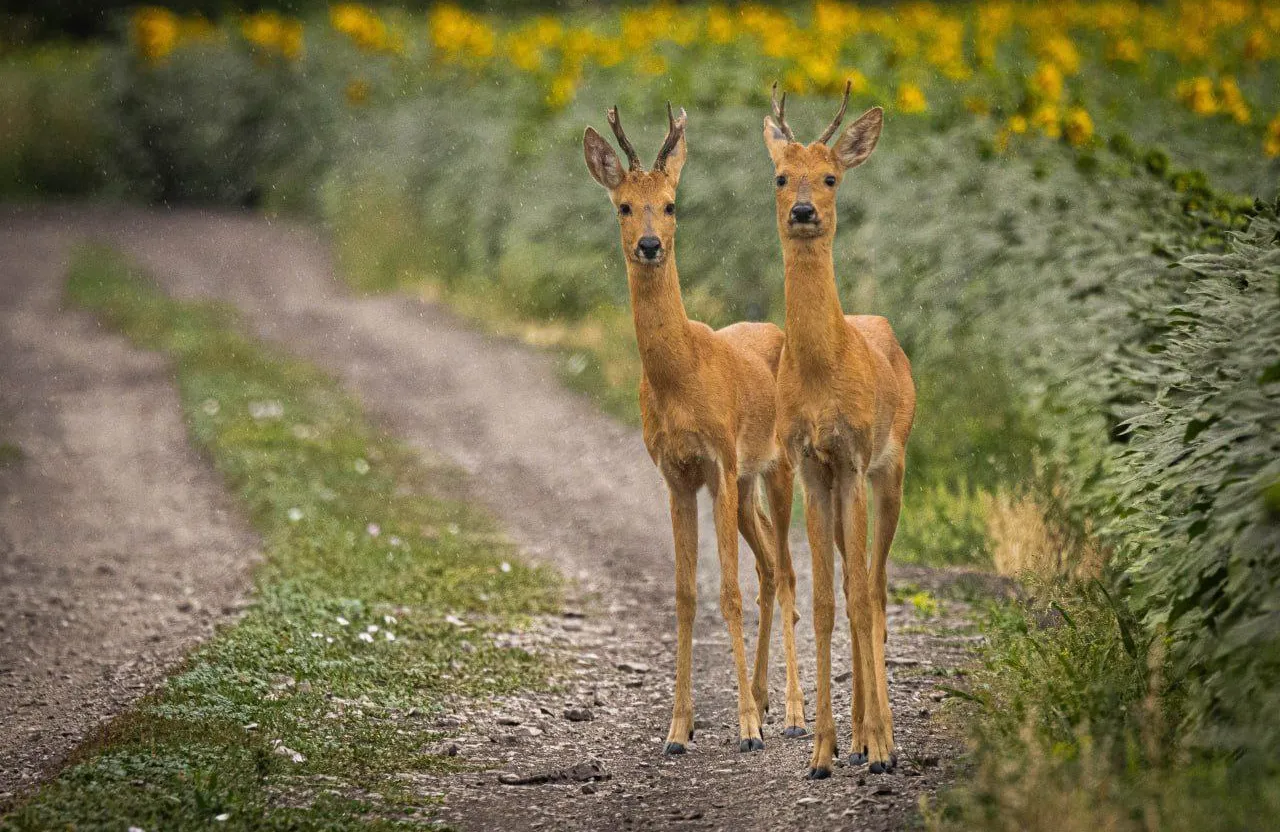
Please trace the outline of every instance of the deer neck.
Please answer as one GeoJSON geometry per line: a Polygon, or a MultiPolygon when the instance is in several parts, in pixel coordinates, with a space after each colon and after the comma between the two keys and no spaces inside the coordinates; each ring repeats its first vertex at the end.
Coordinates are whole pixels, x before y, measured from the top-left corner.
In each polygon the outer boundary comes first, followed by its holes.
{"type": "Polygon", "coordinates": [[[836,289],[831,239],[802,240],[783,239],[785,279],[785,320],[788,351],[801,365],[819,371],[834,367],[840,361],[848,334],[839,297],[836,289]]]}
{"type": "Polygon", "coordinates": [[[689,322],[682,298],[672,251],[661,265],[652,267],[635,264],[628,260],[627,267],[633,317],[640,357],[646,378],[657,394],[677,389],[694,374],[696,364],[690,342],[689,322]]]}

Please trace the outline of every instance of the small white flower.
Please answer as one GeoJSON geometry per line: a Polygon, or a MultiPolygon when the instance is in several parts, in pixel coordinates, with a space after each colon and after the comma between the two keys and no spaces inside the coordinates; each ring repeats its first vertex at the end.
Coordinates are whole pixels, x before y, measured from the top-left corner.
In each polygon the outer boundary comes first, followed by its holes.
{"type": "Polygon", "coordinates": [[[366,629],[368,633],[375,633],[379,631],[379,625],[368,625],[366,629]]]}
{"type": "Polygon", "coordinates": [[[250,402],[248,406],[249,412],[252,418],[256,420],[272,420],[281,418],[284,414],[284,409],[281,402],[274,400],[250,402]]]}
{"type": "Polygon", "coordinates": [[[384,638],[388,641],[395,641],[396,639],[395,634],[389,631],[384,631],[384,638]]]}
{"type": "Polygon", "coordinates": [[[310,633],[311,638],[323,638],[323,633],[314,631],[310,633]]]}
{"type": "Polygon", "coordinates": [[[369,523],[366,528],[367,534],[371,537],[377,538],[380,534],[381,530],[379,525],[375,523],[369,523]]]}
{"type": "Polygon", "coordinates": [[[397,536],[393,535],[388,539],[391,546],[398,547],[402,545],[402,540],[397,536]]]}
{"type": "Polygon", "coordinates": [[[373,641],[373,637],[370,633],[366,632],[362,632],[358,636],[360,640],[370,643],[373,641]]]}
{"type": "Polygon", "coordinates": [[[293,507],[288,510],[288,519],[292,522],[298,522],[304,517],[302,510],[297,507],[293,507]]]}
{"type": "Polygon", "coordinates": [[[327,644],[333,644],[335,640],[333,637],[326,637],[325,640],[327,644]]]}
{"type": "Polygon", "coordinates": [[[223,813],[214,817],[214,820],[218,822],[224,822],[230,819],[230,813],[223,813]]]}
{"type": "Polygon", "coordinates": [[[393,625],[397,623],[396,617],[392,615],[384,615],[383,618],[385,624],[389,625],[393,625]]]}
{"type": "Polygon", "coordinates": [[[512,568],[511,563],[504,561],[500,564],[500,572],[507,573],[511,572],[512,568]]]}
{"type": "Polygon", "coordinates": [[[364,458],[357,458],[353,464],[353,468],[357,474],[362,475],[369,473],[370,469],[369,463],[364,458]]]}
{"type": "Polygon", "coordinates": [[[466,622],[459,618],[451,614],[445,616],[446,623],[458,627],[462,627],[466,626],[466,622]]]}
{"type": "Polygon", "coordinates": [[[129,826],[126,832],[145,832],[145,830],[139,827],[135,826],[129,826]]]}
{"type": "Polygon", "coordinates": [[[336,616],[336,622],[341,626],[348,626],[350,622],[345,618],[341,616],[336,616]]]}

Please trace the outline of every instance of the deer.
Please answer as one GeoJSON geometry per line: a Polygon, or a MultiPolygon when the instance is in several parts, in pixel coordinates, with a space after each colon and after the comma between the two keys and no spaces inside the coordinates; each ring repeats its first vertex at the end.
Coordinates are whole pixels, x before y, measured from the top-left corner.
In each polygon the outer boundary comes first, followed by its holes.
{"type": "Polygon", "coordinates": [[[668,103],[668,131],[651,170],[645,170],[621,123],[616,105],[607,111],[607,120],[629,164],[625,170],[610,144],[590,126],[583,139],[586,164],[593,178],[608,191],[618,221],[642,372],[639,399],[644,444],[667,486],[674,543],[677,633],[675,694],[669,731],[662,751],[666,755],[683,754],[694,733],[691,675],[692,630],[696,614],[698,546],[697,493],[705,486],[712,496],[720,575],[720,608],[728,629],[737,678],[740,752],[764,749],[762,723],[768,703],[768,660],[775,595],[781,606],[787,681],[783,737],[807,737],[794,642],[795,577],[787,540],[791,517],[794,472],[776,441],[775,376],[783,343],[783,333],[772,323],[741,322],[716,330],[687,316],[675,262],[675,193],[687,155],[685,110],[674,116],[668,103]],[[754,665],[748,681],[738,572],[739,532],[754,555],[759,584],[759,625],[754,665]],[[762,509],[760,482],[768,496],[769,514],[762,509]]]}
{"type": "Polygon", "coordinates": [[[773,164],[777,225],[783,254],[785,301],[785,342],[777,374],[777,430],[780,442],[798,470],[804,496],[805,525],[812,555],[813,615],[817,664],[817,709],[808,779],[829,778],[833,755],[839,756],[831,707],[831,639],[834,623],[834,543],[842,558],[843,582],[852,646],[852,765],[868,764],[872,774],[891,770],[897,763],[885,665],[887,585],[886,566],[901,510],[906,446],[915,416],[915,392],[910,363],[886,318],[868,315],[845,316],[835,282],[833,246],[837,228],[836,193],[847,172],[865,162],[875,148],[883,126],[883,109],[873,107],[847,127],[832,146],[827,144],[841,126],[848,103],[851,84],[847,84],[839,111],[817,140],[805,146],[796,140],[785,119],[785,93],[780,101],[774,83],[771,114],[764,119],[764,140],[773,164]],[[868,566],[868,483],[874,496],[874,537],[868,566]]]}

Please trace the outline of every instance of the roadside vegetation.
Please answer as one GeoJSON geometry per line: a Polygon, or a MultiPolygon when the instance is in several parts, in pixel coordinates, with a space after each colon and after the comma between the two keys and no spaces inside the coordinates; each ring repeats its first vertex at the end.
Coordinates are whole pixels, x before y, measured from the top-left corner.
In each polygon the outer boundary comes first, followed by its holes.
{"type": "Polygon", "coordinates": [[[448,770],[452,759],[432,754],[432,727],[448,697],[489,695],[546,683],[546,661],[493,639],[557,603],[558,578],[522,564],[488,518],[453,498],[457,472],[433,467],[376,431],[330,378],[246,339],[230,312],[217,307],[171,301],[125,260],[107,249],[82,251],[71,266],[68,297],[140,345],[171,357],[192,436],[226,478],[261,535],[264,558],[256,573],[251,602],[242,618],[197,649],[163,688],[105,727],[63,773],[0,823],[4,829],[104,828],[181,829],[317,829],[384,828],[406,819],[429,820],[434,798],[414,783],[414,772],[448,770]]]}
{"type": "Polygon", "coordinates": [[[912,361],[921,395],[896,560],[990,568],[1025,580],[1029,601],[996,609],[958,721],[973,726],[974,778],[931,813],[931,823],[953,828],[1251,828],[1278,808],[1275,746],[1280,739],[1280,588],[1280,331],[1280,239],[1275,206],[1280,179],[1280,6],[1273,0],[1157,4],[1101,3],[770,7],[667,6],[562,15],[482,15],[444,4],[420,14],[343,4],[302,20],[267,12],[214,22],[153,7],[137,10],[98,55],[105,190],[160,201],[198,200],[308,213],[330,225],[340,265],[356,291],[408,290],[441,297],[474,320],[560,353],[565,381],[633,421],[638,372],[614,221],[582,166],[580,135],[614,102],[642,154],[652,153],[665,129],[665,101],[688,108],[690,153],[679,198],[681,278],[691,315],[712,324],[781,317],[782,273],[761,124],[773,79],[789,91],[788,118],[798,131],[828,121],[846,78],[854,81],[852,108],[886,105],[885,140],[842,192],[837,267],[846,309],[888,315],[912,361]]]}

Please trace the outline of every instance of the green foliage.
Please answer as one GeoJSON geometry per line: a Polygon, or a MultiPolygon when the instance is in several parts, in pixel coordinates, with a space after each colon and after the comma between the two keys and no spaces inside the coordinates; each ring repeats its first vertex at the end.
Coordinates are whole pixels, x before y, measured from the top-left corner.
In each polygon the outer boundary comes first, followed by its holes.
{"type": "Polygon", "coordinates": [[[1261,206],[1247,231],[1231,234],[1223,252],[1181,253],[1176,266],[1133,288],[1130,313],[1138,325],[1118,356],[1109,385],[1112,395],[1138,401],[1122,425],[1125,441],[1112,476],[1099,486],[1115,493],[1119,509],[1112,535],[1125,560],[1134,608],[1142,612],[1148,626],[1168,626],[1177,669],[1186,675],[1193,704],[1191,717],[1201,742],[1233,751],[1252,751],[1269,756],[1280,740],[1280,627],[1276,620],[1280,591],[1280,519],[1266,508],[1266,491],[1280,480],[1280,226],[1275,206],[1261,206]]]}
{"type": "Polygon", "coordinates": [[[990,495],[961,483],[955,488],[943,483],[906,491],[903,502],[908,508],[899,525],[892,553],[893,561],[938,565],[991,567],[991,559],[986,531],[990,495]]]}
{"type": "Polygon", "coordinates": [[[105,105],[110,142],[113,179],[133,197],[162,202],[188,201],[241,205],[296,203],[305,209],[313,182],[332,161],[332,147],[341,112],[320,77],[307,77],[298,65],[278,56],[256,53],[246,42],[191,44],[158,64],[148,63],[122,50],[113,50],[102,75],[108,92],[105,105]]]}
{"type": "Polygon", "coordinates": [[[20,55],[0,57],[0,198],[79,195],[96,191],[104,185],[103,169],[107,143],[96,85],[99,75],[100,49],[94,48],[75,49],[61,46],[49,46],[20,55]]]}
{"type": "Polygon", "coordinates": [[[1275,606],[1280,575],[1280,518],[1267,502],[1280,472],[1280,387],[1273,369],[1280,360],[1280,224],[1276,206],[1258,203],[1245,231],[1222,234],[1214,217],[1199,218],[1200,227],[1161,236],[1152,250],[1111,275],[1089,304],[1085,325],[1114,340],[1105,352],[1083,337],[1071,342],[1067,368],[1077,368],[1045,400],[1070,401],[1063,414],[1103,411],[1114,442],[1099,447],[1097,432],[1082,431],[1080,419],[1062,418],[1052,447],[1076,511],[1088,518],[1099,541],[1112,549],[1112,573],[1089,586],[1043,586],[1037,603],[993,615],[982,665],[969,692],[981,717],[973,722],[978,774],[937,822],[957,828],[1142,828],[1207,829],[1260,828],[1280,804],[1280,773],[1273,758],[1280,722],[1275,606]],[[1095,797],[1087,803],[1069,798],[1082,792],[1095,797]]]}
{"type": "Polygon", "coordinates": [[[424,751],[445,696],[495,694],[545,682],[546,663],[522,650],[497,646],[492,636],[519,626],[523,616],[552,608],[558,591],[554,575],[519,563],[511,546],[495,541],[492,521],[446,495],[455,472],[424,467],[413,454],[375,431],[333,381],[305,365],[274,355],[238,333],[233,316],[219,307],[170,301],[109,250],[83,252],[72,265],[69,296],[141,345],[167,354],[175,362],[183,409],[195,438],[243,501],[264,541],[265,562],[256,574],[256,600],[244,618],[195,651],[162,690],[107,726],[71,767],[0,824],[6,830],[137,825],[157,829],[205,829],[225,813],[220,829],[380,829],[429,814],[433,802],[395,775],[449,765],[424,751]],[[276,750],[280,744],[306,758],[296,762],[276,750]],[[468,626],[448,623],[446,613],[460,616],[468,626]]]}

